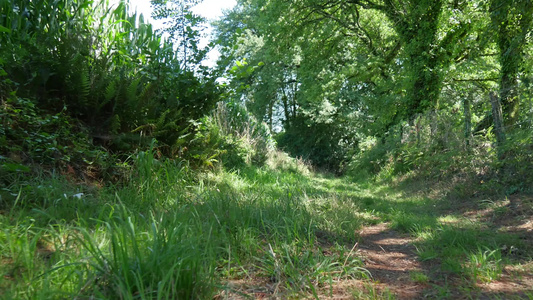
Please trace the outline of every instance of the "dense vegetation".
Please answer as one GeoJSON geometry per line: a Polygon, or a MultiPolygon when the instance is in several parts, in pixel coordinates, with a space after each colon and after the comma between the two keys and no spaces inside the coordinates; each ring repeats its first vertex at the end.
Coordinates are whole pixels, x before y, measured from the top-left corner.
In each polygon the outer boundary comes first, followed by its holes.
{"type": "Polygon", "coordinates": [[[212,24],[217,32],[205,49],[199,46],[207,21],[191,11],[199,0],[152,0],[153,18],[165,20],[166,27],[157,31],[141,14],[132,13],[126,0],[113,4],[105,0],[0,1],[0,295],[6,299],[195,299],[257,297],[335,297],[342,282],[363,282],[342,293],[349,298],[391,298],[394,293],[371,284],[378,279],[357,250],[365,228],[383,223],[395,234],[408,235],[420,261],[433,263],[431,271],[411,270],[410,280],[428,287],[419,297],[533,297],[531,288],[504,291],[503,296],[485,290],[478,285],[508,278],[509,272],[533,285],[531,232],[533,164],[533,2],[526,0],[352,0],[239,0],[234,8],[212,24]],[[216,45],[222,54],[214,69],[202,64],[209,50],[216,45]]]}
{"type": "Polygon", "coordinates": [[[441,160],[454,163],[440,165],[440,170],[463,168],[466,162],[475,160],[477,169],[497,161],[498,151],[500,160],[514,176],[531,178],[523,163],[530,162],[532,111],[531,84],[531,55],[532,5],[530,1],[352,1],[307,0],[303,1],[240,1],[236,8],[217,24],[219,43],[224,47],[221,67],[232,68],[232,61],[245,59],[251,65],[262,64],[251,76],[234,81],[235,86],[244,82],[249,86],[244,97],[247,107],[257,118],[265,120],[274,131],[281,131],[277,138],[280,146],[291,153],[308,159],[316,165],[337,172],[360,173],[363,169],[373,174],[386,168],[395,173],[403,173],[420,168],[429,160],[429,167],[435,170],[433,162],[441,160]],[[495,94],[503,113],[501,127],[494,127],[490,92],[495,94]],[[499,150],[494,148],[494,136],[499,137],[499,150]]]}

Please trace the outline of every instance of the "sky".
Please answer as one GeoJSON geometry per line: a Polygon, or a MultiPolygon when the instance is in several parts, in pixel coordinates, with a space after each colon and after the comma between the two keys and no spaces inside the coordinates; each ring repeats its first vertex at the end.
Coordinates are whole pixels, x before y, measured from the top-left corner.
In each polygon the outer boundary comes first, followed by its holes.
{"type": "MultiPolygon", "coordinates": [[[[233,8],[236,4],[236,0],[203,0],[202,2],[193,8],[193,12],[205,18],[210,22],[219,18],[223,15],[223,11],[233,8]]],[[[142,13],[146,20],[148,20],[157,29],[162,26],[162,21],[156,21],[150,18],[152,10],[150,6],[150,0],[130,0],[133,9],[140,13],[142,13]]],[[[204,64],[211,67],[215,65],[216,61],[220,54],[215,48],[208,55],[208,57],[204,64]]],[[[208,45],[208,38],[206,37],[200,43],[200,45],[208,45]]],[[[209,36],[211,32],[211,28],[207,28],[206,36],[209,36]]]]}
{"type": "MultiPolygon", "coordinates": [[[[204,0],[194,8],[193,11],[198,14],[210,20],[215,20],[223,15],[223,10],[229,9],[233,8],[236,4],[236,0],[204,0]]],[[[150,0],[129,0],[133,8],[136,7],[138,12],[143,13],[144,17],[148,19],[151,13],[150,0]]]]}

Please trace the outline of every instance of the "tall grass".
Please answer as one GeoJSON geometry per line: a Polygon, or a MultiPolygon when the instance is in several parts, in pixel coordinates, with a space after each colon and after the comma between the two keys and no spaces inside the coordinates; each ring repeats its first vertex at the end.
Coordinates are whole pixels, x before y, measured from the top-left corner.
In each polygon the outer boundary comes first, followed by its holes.
{"type": "Polygon", "coordinates": [[[133,155],[129,181],[119,185],[88,189],[61,178],[44,176],[12,185],[12,192],[21,191],[16,204],[11,202],[11,210],[0,215],[2,229],[0,237],[1,273],[0,290],[6,298],[31,298],[176,299],[208,299],[229,288],[226,280],[237,279],[259,282],[266,280],[274,283],[278,294],[310,293],[320,286],[345,278],[358,278],[366,276],[360,259],[348,250],[355,241],[354,230],[360,226],[355,213],[337,213],[312,202],[330,202],[334,205],[343,205],[334,196],[323,193],[317,198],[313,198],[318,191],[310,177],[293,170],[279,170],[251,167],[232,173],[224,172],[194,175],[186,163],[155,159],[153,149],[133,155]],[[329,234],[340,238],[336,244],[322,237],[329,234]]]}
{"type": "MultiPolygon", "coordinates": [[[[247,293],[246,289],[235,282],[267,289],[270,295],[281,298],[317,296],[322,291],[342,280],[371,277],[354,249],[359,238],[356,233],[362,225],[388,221],[392,230],[413,234],[420,260],[437,260],[445,274],[456,274],[470,283],[479,281],[486,282],[498,279],[509,259],[502,246],[523,248],[516,235],[495,232],[481,224],[475,224],[457,215],[441,215],[444,205],[433,199],[408,197],[386,187],[356,185],[343,179],[312,175],[302,163],[282,155],[272,155],[263,167],[250,166],[230,172],[222,170],[201,174],[191,171],[187,163],[157,158],[155,148],[131,156],[127,180],[100,188],[82,186],[59,176],[43,176],[17,181],[2,191],[11,197],[2,199],[5,208],[0,215],[0,291],[5,299],[97,298],[105,299],[209,299],[247,293]]],[[[372,289],[356,297],[372,296],[372,289]]],[[[427,280],[415,274],[413,280],[427,280]]]]}

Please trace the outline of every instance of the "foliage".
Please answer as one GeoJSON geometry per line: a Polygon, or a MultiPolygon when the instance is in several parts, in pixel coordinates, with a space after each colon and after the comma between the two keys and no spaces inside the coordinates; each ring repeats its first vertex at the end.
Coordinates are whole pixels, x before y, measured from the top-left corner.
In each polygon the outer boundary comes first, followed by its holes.
{"type": "MultiPolygon", "coordinates": [[[[206,76],[200,77],[191,68],[185,69],[181,67],[182,58],[174,52],[172,43],[163,39],[161,33],[156,32],[150,24],[144,22],[142,15],[129,14],[127,1],[111,6],[108,1],[69,0],[62,2],[45,1],[41,2],[14,1],[2,3],[2,17],[0,25],[10,30],[1,34],[2,50],[0,60],[3,64],[6,76],[20,97],[32,100],[38,108],[53,114],[63,111],[68,115],[79,119],[90,126],[91,134],[103,140],[117,151],[131,151],[139,147],[147,147],[151,138],[156,138],[166,147],[162,153],[171,157],[182,151],[189,140],[183,140],[183,136],[192,130],[189,125],[191,120],[199,119],[210,111],[218,99],[219,92],[214,80],[206,76]]],[[[196,32],[189,33],[195,38],[200,33],[196,32]]]]}
{"type": "Polygon", "coordinates": [[[1,124],[0,129],[0,155],[1,161],[0,180],[10,182],[17,173],[31,172],[31,170],[27,165],[35,166],[37,163],[42,168],[58,168],[65,172],[75,173],[80,172],[86,172],[82,176],[87,176],[95,178],[108,176],[110,172],[111,158],[109,153],[91,145],[92,141],[89,140],[87,131],[77,120],[70,117],[63,111],[52,115],[43,113],[33,102],[27,99],[20,98],[13,93],[9,98],[3,101],[0,113],[1,124]]]}
{"type": "Polygon", "coordinates": [[[259,121],[249,113],[247,109],[241,105],[233,102],[225,103],[220,102],[214,113],[214,120],[221,131],[228,139],[225,147],[230,147],[228,154],[233,155],[237,153],[231,153],[230,148],[241,149],[237,151],[243,151],[241,155],[237,155],[243,162],[252,163],[257,166],[263,166],[267,159],[269,153],[275,149],[276,145],[269,129],[265,123],[259,121]]]}
{"type": "MultiPolygon", "coordinates": [[[[139,14],[129,14],[129,3],[87,0],[35,1],[14,0],[0,2],[0,257],[0,293],[7,298],[100,298],[104,299],[233,298],[244,295],[235,282],[255,281],[276,287],[268,291],[273,298],[319,298],[319,294],[339,281],[372,277],[355,251],[360,226],[386,222],[391,230],[413,235],[420,260],[438,260],[437,273],[411,273],[412,279],[421,283],[438,282],[451,274],[464,279],[466,287],[499,279],[506,265],[531,258],[524,234],[501,231],[492,222],[495,218],[521,212],[513,194],[531,192],[533,154],[533,101],[531,83],[531,1],[494,1],[244,0],[215,25],[222,55],[216,71],[200,65],[210,47],[199,48],[205,20],[191,12],[196,0],[153,0],[154,17],[165,21],[166,27],[158,32],[139,14]],[[506,140],[496,144],[491,123],[489,94],[497,90],[504,109],[506,140]],[[488,207],[478,207],[471,197],[505,197],[488,207]],[[313,174],[313,167],[351,177],[341,178],[313,174]],[[473,213],[479,208],[489,212],[485,220],[473,213]],[[408,193],[409,188],[418,190],[416,196],[408,193]]],[[[390,297],[371,288],[356,297],[390,297]]]]}
{"type": "Polygon", "coordinates": [[[168,34],[170,40],[174,42],[181,69],[192,70],[198,68],[206,74],[207,70],[201,63],[210,49],[208,47],[204,49],[200,49],[200,37],[205,25],[205,20],[200,16],[193,13],[191,9],[200,2],[198,0],[152,0],[151,3],[153,10],[152,17],[156,20],[165,20],[165,25],[162,31],[168,34]]]}
{"type": "Polygon", "coordinates": [[[241,170],[241,175],[226,172],[199,174],[192,172],[188,163],[158,157],[154,144],[152,150],[139,152],[131,161],[132,172],[130,180],[122,185],[85,189],[60,177],[43,176],[15,183],[7,188],[10,193],[19,193],[17,199],[9,205],[9,212],[1,215],[0,250],[6,262],[0,268],[3,280],[0,284],[2,294],[15,299],[25,295],[31,298],[77,297],[162,299],[173,298],[211,298],[224,291],[234,291],[223,280],[227,278],[244,278],[248,276],[276,280],[280,285],[279,295],[298,295],[328,284],[334,279],[367,277],[359,259],[340,243],[334,246],[332,255],[319,249],[321,232],[329,231],[353,245],[353,231],[361,224],[350,208],[350,202],[344,203],[326,191],[320,191],[313,180],[299,173],[252,167],[241,170]],[[307,197],[316,193],[322,197],[315,202],[307,202],[307,197]],[[326,204],[345,208],[341,214],[335,209],[324,209],[326,204]]]}
{"type": "MultiPolygon", "coordinates": [[[[228,85],[238,91],[232,98],[243,103],[258,119],[266,120],[273,132],[280,132],[277,143],[293,155],[304,157],[316,165],[340,173],[347,171],[352,174],[378,174],[389,178],[412,171],[433,177],[454,176],[462,172],[471,175],[490,173],[509,183],[514,176],[508,176],[515,167],[502,167],[507,163],[518,166],[511,156],[529,147],[514,138],[504,146],[510,153],[503,162],[494,155],[493,136],[490,130],[492,116],[488,93],[499,89],[508,131],[528,132],[531,114],[526,111],[530,108],[529,75],[531,69],[527,62],[529,42],[524,38],[531,28],[530,1],[517,1],[518,9],[506,9],[510,2],[492,1],[353,1],[349,2],[305,0],[296,2],[276,1],[239,1],[236,7],[217,23],[217,42],[222,45],[222,56],[219,62],[219,69],[229,74],[235,73],[234,61],[246,61],[249,66],[259,66],[249,73],[244,72],[230,78],[228,85]],[[375,139],[375,146],[365,149],[364,143],[375,139]],[[502,33],[494,37],[494,31],[502,33]]],[[[529,177],[530,162],[521,154],[522,176],[529,177]]]]}
{"type": "Polygon", "coordinates": [[[368,137],[360,141],[358,149],[354,151],[352,157],[346,167],[346,172],[351,176],[362,178],[375,177],[381,179],[391,180],[397,178],[417,178],[423,180],[434,180],[440,182],[453,182],[458,183],[471,193],[508,194],[523,192],[530,193],[531,189],[523,182],[531,177],[531,139],[527,126],[511,135],[503,146],[503,151],[508,154],[502,159],[498,158],[498,151],[491,131],[468,138],[469,145],[460,126],[461,122],[454,126],[454,116],[451,112],[417,118],[416,125],[412,127],[407,124],[393,128],[385,138],[368,137]],[[431,133],[432,123],[443,132],[443,136],[436,136],[431,133]]]}
{"type": "Polygon", "coordinates": [[[490,3],[492,27],[497,33],[497,44],[499,49],[500,77],[500,98],[505,116],[505,123],[507,126],[516,124],[520,111],[520,104],[518,92],[519,73],[524,70],[520,66],[524,64],[524,49],[527,43],[527,36],[533,25],[533,4],[529,1],[514,1],[512,4],[506,1],[492,0],[490,3]]]}
{"type": "Polygon", "coordinates": [[[343,148],[340,144],[349,140],[349,137],[344,136],[337,127],[337,123],[316,123],[301,117],[292,120],[292,124],[290,128],[276,136],[279,147],[296,157],[300,157],[311,162],[315,166],[326,170],[335,172],[342,169],[346,156],[346,152],[351,145],[345,145],[343,148]]]}

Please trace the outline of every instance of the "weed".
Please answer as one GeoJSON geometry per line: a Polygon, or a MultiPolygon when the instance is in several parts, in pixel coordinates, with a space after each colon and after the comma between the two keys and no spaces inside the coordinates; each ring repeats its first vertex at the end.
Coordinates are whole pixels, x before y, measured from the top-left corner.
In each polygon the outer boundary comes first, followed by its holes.
{"type": "Polygon", "coordinates": [[[396,299],[396,298],[393,293],[391,293],[389,289],[386,288],[382,289],[375,287],[377,286],[371,283],[369,283],[364,285],[364,289],[362,290],[355,290],[351,293],[354,299],[383,300],[391,300],[396,299]]]}
{"type": "Polygon", "coordinates": [[[422,283],[425,284],[429,282],[429,277],[425,274],[423,272],[417,271],[413,271],[409,274],[411,280],[418,283],[422,283]]]}
{"type": "Polygon", "coordinates": [[[478,249],[478,251],[470,254],[467,262],[465,268],[466,273],[474,282],[479,281],[484,282],[484,283],[499,279],[502,273],[503,267],[503,263],[500,249],[492,250],[485,248],[482,249],[478,249]]]}

